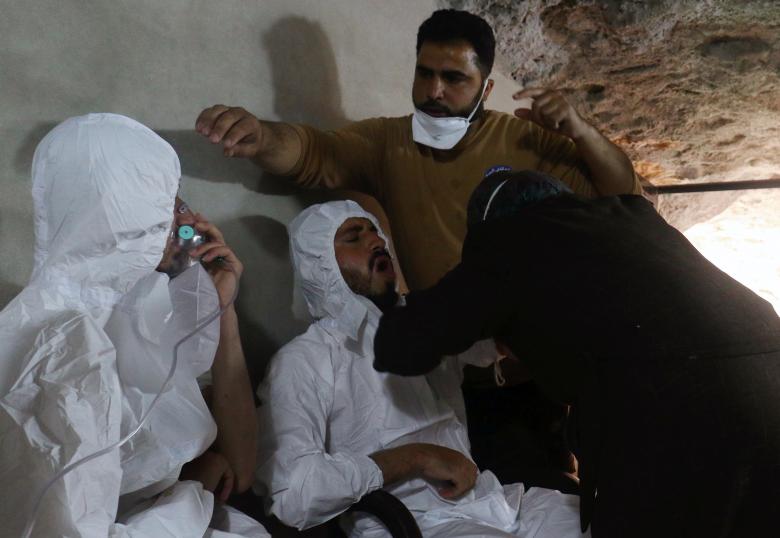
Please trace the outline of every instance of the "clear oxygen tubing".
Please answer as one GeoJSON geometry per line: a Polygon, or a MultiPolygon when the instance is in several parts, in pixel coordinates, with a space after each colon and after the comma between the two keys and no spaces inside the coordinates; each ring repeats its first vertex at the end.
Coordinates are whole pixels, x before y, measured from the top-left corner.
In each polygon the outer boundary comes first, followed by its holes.
{"type": "Polygon", "coordinates": [[[199,332],[224,313],[234,302],[237,297],[240,283],[236,277],[236,285],[232,296],[228,303],[209,314],[197,322],[195,329],[179,340],[173,347],[173,360],[167,376],[162,386],[141,418],[135,429],[118,441],[83,458],[66,466],[47,482],[43,488],[37,493],[32,511],[21,538],[30,538],[33,528],[45,494],[54,483],[79,466],[119,448],[133,437],[143,427],[156,403],[169,386],[177,368],[178,360],[178,350],[180,345],[199,332]]]}

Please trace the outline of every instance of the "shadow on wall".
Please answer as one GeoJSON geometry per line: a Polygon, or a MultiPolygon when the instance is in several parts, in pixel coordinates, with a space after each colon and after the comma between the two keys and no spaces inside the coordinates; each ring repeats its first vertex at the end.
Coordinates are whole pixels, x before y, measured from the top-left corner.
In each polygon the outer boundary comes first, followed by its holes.
{"type": "Polygon", "coordinates": [[[0,311],[1,311],[22,291],[23,287],[7,282],[0,281],[0,311]]]}
{"type": "MultiPolygon", "coordinates": [[[[274,112],[279,120],[290,123],[302,123],[325,129],[336,128],[350,122],[343,112],[337,66],[331,43],[320,25],[301,17],[285,17],[276,22],[262,37],[261,44],[266,50],[272,74],[274,112]]],[[[240,183],[248,189],[264,194],[296,196],[303,203],[313,203],[310,190],[307,195],[284,179],[262,173],[249,160],[224,158],[219,148],[193,130],[198,111],[193,111],[192,121],[193,129],[183,130],[163,130],[157,132],[172,145],[179,155],[184,175],[213,182],[240,183]]],[[[244,106],[246,103],[223,103],[229,106],[244,106]]],[[[265,90],[258,88],[257,93],[265,90]]]]}
{"type": "Polygon", "coordinates": [[[321,128],[337,128],[348,122],[343,110],[336,59],[329,39],[319,24],[301,17],[287,17],[279,20],[263,35],[262,43],[267,53],[273,76],[274,111],[281,121],[306,124],[321,128]]]}
{"type": "MultiPolygon", "coordinates": [[[[304,331],[307,324],[295,319],[289,306],[293,301],[293,271],[290,263],[286,228],[273,219],[258,215],[222,223],[223,231],[250,265],[246,266],[243,288],[237,305],[241,326],[242,341],[254,385],[260,379],[271,356],[279,346],[272,333],[292,336],[304,331]],[[272,327],[262,327],[252,320],[258,320],[257,309],[274,308],[272,327]]],[[[350,122],[343,111],[336,59],[329,39],[319,24],[301,17],[285,17],[276,22],[261,38],[261,45],[266,51],[272,75],[273,111],[280,121],[305,124],[325,129],[336,128],[350,122]]],[[[248,160],[224,158],[220,149],[192,130],[160,131],[161,136],[170,142],[180,156],[183,174],[206,181],[240,183],[248,189],[262,194],[291,196],[303,206],[345,196],[332,192],[303,190],[292,185],[288,180],[262,173],[248,160]]],[[[193,111],[193,124],[198,111],[193,111]]],[[[245,103],[224,103],[239,106],[245,103]]]]}
{"type": "MultiPolygon", "coordinates": [[[[290,260],[286,227],[270,217],[256,215],[221,223],[222,230],[246,265],[240,295],[236,305],[244,349],[254,387],[262,376],[268,361],[282,343],[305,330],[307,325],[293,316],[293,272],[290,260]],[[274,309],[272,317],[266,312],[258,313],[258,309],[274,309]],[[267,319],[261,327],[258,319],[267,319]]],[[[348,121],[342,109],[336,62],[330,41],[319,24],[300,17],[287,17],[279,20],[261,38],[260,45],[265,49],[271,69],[274,113],[280,121],[306,124],[328,129],[340,126],[348,121]]],[[[192,115],[193,129],[157,131],[174,147],[180,157],[183,175],[215,183],[239,183],[249,190],[263,194],[292,196],[302,207],[332,198],[332,193],[299,189],[286,179],[263,173],[249,160],[224,158],[220,148],[194,131],[194,122],[199,110],[192,115]]],[[[246,103],[223,103],[229,106],[246,106],[246,103]]],[[[266,90],[257,87],[258,93],[266,90]]]]}
{"type": "Polygon", "coordinates": [[[255,215],[227,221],[221,224],[222,230],[239,256],[245,259],[250,259],[244,253],[251,252],[260,253],[251,259],[255,262],[245,267],[242,279],[242,288],[236,303],[242,342],[253,387],[256,387],[265,370],[268,361],[278,348],[279,336],[304,332],[308,324],[294,318],[290,308],[293,286],[293,273],[288,252],[288,234],[285,226],[272,218],[260,215],[255,215]],[[274,309],[272,316],[263,316],[268,320],[263,327],[258,321],[257,308],[274,309]]]}

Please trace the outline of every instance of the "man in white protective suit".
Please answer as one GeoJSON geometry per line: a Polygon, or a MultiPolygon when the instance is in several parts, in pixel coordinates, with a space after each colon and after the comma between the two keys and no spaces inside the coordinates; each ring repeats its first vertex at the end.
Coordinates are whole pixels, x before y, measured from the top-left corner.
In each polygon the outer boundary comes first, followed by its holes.
{"type": "Polygon", "coordinates": [[[256,521],[215,503],[214,490],[221,498],[248,486],[254,462],[256,426],[251,390],[239,341],[236,314],[231,306],[219,312],[235,295],[242,267],[215,226],[176,201],[181,168],[174,149],[151,130],[129,118],[112,114],[90,114],[61,122],[41,141],[35,153],[32,172],[35,227],[34,271],[28,285],[0,313],[0,482],[3,486],[0,514],[1,536],[138,537],[269,536],[256,521]],[[207,240],[188,254],[201,259],[172,279],[161,270],[170,270],[174,249],[171,232],[186,223],[207,240]],[[149,408],[171,371],[174,345],[211,314],[221,316],[178,346],[177,368],[154,406],[149,408]],[[211,409],[206,405],[196,378],[210,371],[213,378],[211,409]],[[140,427],[138,431],[118,449],[119,441],[140,427]],[[224,419],[229,411],[236,417],[232,424],[224,419]],[[65,474],[61,472],[87,457],[65,474]]]}
{"type": "MultiPolygon", "coordinates": [[[[466,427],[462,418],[461,371],[467,356],[485,357],[485,352],[450,358],[428,376],[402,377],[376,372],[373,367],[373,337],[383,309],[398,303],[391,257],[376,219],[352,201],[338,201],[308,207],[289,225],[290,245],[296,277],[315,323],[276,353],[258,393],[261,400],[257,481],[254,490],[268,501],[267,509],[285,523],[302,529],[319,524],[341,514],[368,492],[382,488],[399,498],[413,514],[425,537],[580,537],[578,497],[540,488],[524,489],[522,484],[501,485],[491,471],[479,472],[470,456],[466,427]]],[[[352,537],[388,536],[385,528],[371,515],[350,514],[341,520],[345,531],[352,537]]]]}

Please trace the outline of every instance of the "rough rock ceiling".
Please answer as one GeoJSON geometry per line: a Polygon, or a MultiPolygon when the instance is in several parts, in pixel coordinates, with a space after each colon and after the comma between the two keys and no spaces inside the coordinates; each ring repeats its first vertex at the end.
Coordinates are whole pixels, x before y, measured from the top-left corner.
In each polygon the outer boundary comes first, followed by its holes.
{"type": "MultiPolygon", "coordinates": [[[[441,7],[454,7],[480,14],[494,26],[502,69],[523,85],[555,87],[564,90],[580,112],[628,153],[640,173],[653,184],[768,179],[780,179],[780,0],[647,0],[440,0],[441,7]]],[[[684,231],[698,249],[721,268],[773,303],[780,314],[780,189],[658,196],[657,207],[669,222],[684,231]]]]}
{"type": "MultiPolygon", "coordinates": [[[[670,0],[641,1],[633,0],[449,0],[444,5],[480,14],[494,26],[503,68],[521,84],[562,88],[579,111],[628,152],[640,174],[655,184],[780,178],[780,1],[670,0]]],[[[661,196],[658,208],[672,223],[683,229],[716,215],[737,200],[740,193],[725,193],[661,196]]]]}

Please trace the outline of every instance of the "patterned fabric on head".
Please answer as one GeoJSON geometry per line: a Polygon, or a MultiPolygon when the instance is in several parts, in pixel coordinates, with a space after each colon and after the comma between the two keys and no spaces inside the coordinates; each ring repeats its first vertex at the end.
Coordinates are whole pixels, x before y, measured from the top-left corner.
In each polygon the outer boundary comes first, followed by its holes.
{"type": "Polygon", "coordinates": [[[570,188],[556,178],[539,172],[525,170],[516,172],[506,171],[501,171],[488,175],[477,187],[472,194],[468,204],[467,215],[468,229],[483,221],[499,219],[516,214],[519,210],[548,198],[572,192],[570,188]]]}

